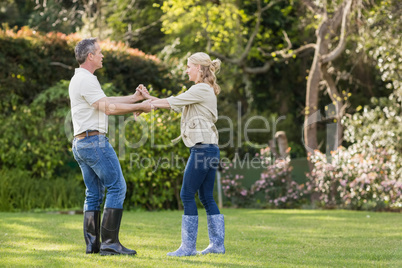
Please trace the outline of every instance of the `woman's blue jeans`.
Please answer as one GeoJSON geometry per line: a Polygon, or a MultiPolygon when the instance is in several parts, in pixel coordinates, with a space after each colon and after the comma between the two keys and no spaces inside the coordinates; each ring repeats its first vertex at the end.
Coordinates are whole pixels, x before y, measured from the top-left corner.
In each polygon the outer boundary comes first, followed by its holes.
{"type": "Polygon", "coordinates": [[[119,161],[116,154],[107,137],[103,135],[95,135],[93,136],[88,136],[82,139],[73,139],[72,149],[74,156],[81,169],[85,185],[86,185],[86,196],[84,206],[84,211],[89,211],[94,210],[99,211],[105,194],[105,188],[107,189],[107,193],[104,208],[115,208],[122,209],[126,193],[126,183],[124,179],[119,161]]]}
{"type": "Polygon", "coordinates": [[[200,200],[205,208],[207,215],[221,214],[213,197],[213,193],[216,171],[219,165],[220,152],[218,146],[214,144],[197,144],[190,148],[190,156],[185,168],[182,187],[180,196],[184,206],[184,215],[198,215],[197,206],[196,207],[195,195],[198,190],[200,200]]]}

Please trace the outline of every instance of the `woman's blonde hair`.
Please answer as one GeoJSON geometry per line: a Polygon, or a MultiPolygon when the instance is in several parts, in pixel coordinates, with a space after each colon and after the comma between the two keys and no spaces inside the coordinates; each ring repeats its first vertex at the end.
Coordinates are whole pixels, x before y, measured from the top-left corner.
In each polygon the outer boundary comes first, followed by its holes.
{"type": "Polygon", "coordinates": [[[210,56],[208,54],[201,52],[197,52],[189,57],[188,60],[191,63],[195,65],[200,65],[200,77],[198,81],[195,82],[197,83],[201,82],[206,83],[212,86],[216,95],[220,94],[220,87],[217,83],[216,80],[216,76],[215,74],[219,72],[220,68],[221,62],[219,59],[211,60],[210,56]]]}

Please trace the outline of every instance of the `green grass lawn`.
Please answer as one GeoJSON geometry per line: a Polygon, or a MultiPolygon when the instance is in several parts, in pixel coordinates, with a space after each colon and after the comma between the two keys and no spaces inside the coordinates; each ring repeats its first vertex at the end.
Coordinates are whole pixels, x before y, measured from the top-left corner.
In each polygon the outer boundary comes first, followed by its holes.
{"type": "MultiPolygon", "coordinates": [[[[138,252],[138,256],[101,256],[97,254],[85,254],[85,245],[82,232],[82,215],[68,215],[37,213],[0,213],[0,267],[7,267],[147,267],[186,267],[190,266],[209,267],[381,267],[402,267],[402,213],[383,213],[343,211],[297,210],[270,210],[224,209],[226,224],[226,254],[176,258],[166,256],[167,252],[176,250],[180,244],[181,211],[147,212],[125,212],[120,234],[120,240],[126,247],[134,249],[138,252]]],[[[199,231],[196,250],[203,250],[208,244],[207,226],[205,212],[200,209],[199,231]]]]}

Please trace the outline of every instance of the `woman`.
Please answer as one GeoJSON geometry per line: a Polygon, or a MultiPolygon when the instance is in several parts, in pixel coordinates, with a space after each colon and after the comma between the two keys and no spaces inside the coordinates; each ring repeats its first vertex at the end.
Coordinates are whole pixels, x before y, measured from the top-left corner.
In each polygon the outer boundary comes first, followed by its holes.
{"type": "Polygon", "coordinates": [[[177,111],[182,111],[181,128],[181,137],[186,146],[190,148],[190,156],[185,168],[182,187],[180,195],[184,206],[184,214],[182,218],[182,243],[179,249],[166,255],[170,256],[191,256],[197,254],[196,243],[198,228],[198,213],[194,195],[198,191],[200,199],[206,210],[210,245],[200,254],[217,253],[225,253],[224,240],[224,219],[213,197],[213,192],[216,170],[219,164],[218,132],[214,124],[217,120],[217,96],[221,90],[216,81],[215,73],[220,70],[220,59],[211,60],[207,54],[200,52],[194,54],[188,58],[186,73],[195,84],[185,92],[175,97],[160,99],[150,96],[147,92],[140,90],[144,97],[150,100],[152,109],[159,108],[173,109],[177,111]]]}

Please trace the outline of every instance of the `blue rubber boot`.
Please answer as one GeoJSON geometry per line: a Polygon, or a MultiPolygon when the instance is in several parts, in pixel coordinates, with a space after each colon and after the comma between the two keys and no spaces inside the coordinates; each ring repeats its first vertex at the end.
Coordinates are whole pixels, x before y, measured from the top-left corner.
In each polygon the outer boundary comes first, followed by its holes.
{"type": "Polygon", "coordinates": [[[208,229],[209,238],[210,242],[209,246],[204,250],[200,253],[203,254],[207,254],[211,253],[218,254],[224,254],[225,252],[224,241],[225,234],[224,217],[222,214],[218,214],[214,215],[207,215],[208,229]]]}
{"type": "Polygon", "coordinates": [[[184,256],[193,256],[197,254],[196,248],[196,244],[198,229],[198,216],[193,216],[183,215],[182,218],[182,230],[181,228],[182,241],[181,245],[177,251],[173,252],[167,253],[167,256],[175,256],[179,257],[184,256]]]}

